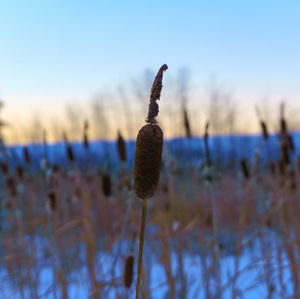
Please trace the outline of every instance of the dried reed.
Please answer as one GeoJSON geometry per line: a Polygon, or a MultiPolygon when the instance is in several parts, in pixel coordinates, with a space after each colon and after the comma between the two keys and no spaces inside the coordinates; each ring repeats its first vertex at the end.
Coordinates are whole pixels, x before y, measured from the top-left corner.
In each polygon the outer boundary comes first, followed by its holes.
{"type": "Polygon", "coordinates": [[[146,121],[148,124],[141,128],[137,136],[134,169],[134,187],[136,195],[143,200],[142,217],[139,248],[138,267],[136,290],[136,299],[139,299],[141,277],[142,273],[142,261],[145,229],[147,202],[147,198],[152,197],[155,191],[159,178],[161,166],[161,161],[163,141],[163,133],[158,124],[155,118],[158,114],[159,110],[158,104],[155,102],[160,99],[162,87],[163,72],[168,68],[165,63],[159,70],[154,80],[151,90],[148,114],[146,121]]]}

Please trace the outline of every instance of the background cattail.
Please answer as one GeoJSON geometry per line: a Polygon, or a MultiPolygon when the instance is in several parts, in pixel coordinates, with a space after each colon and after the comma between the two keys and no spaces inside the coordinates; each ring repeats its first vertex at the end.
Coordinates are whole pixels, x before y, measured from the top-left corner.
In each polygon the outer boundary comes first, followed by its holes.
{"type": "Polygon", "coordinates": [[[280,132],[282,135],[286,135],[287,133],[287,126],[286,122],[284,118],[284,103],[281,103],[280,108],[280,132]]]}
{"type": "Polygon", "coordinates": [[[185,129],[186,137],[190,138],[191,137],[191,133],[189,120],[187,112],[187,111],[184,107],[183,111],[184,121],[184,125],[185,129]]]}
{"type": "Polygon", "coordinates": [[[240,162],[242,172],[244,176],[244,178],[248,179],[250,176],[249,167],[248,169],[247,160],[244,158],[242,158],[240,162]]]}
{"type": "Polygon", "coordinates": [[[123,277],[123,283],[126,288],[129,289],[132,283],[133,279],[133,275],[134,257],[131,255],[126,258],[124,270],[123,277]]]}
{"type": "Polygon", "coordinates": [[[211,164],[210,153],[208,143],[209,133],[208,131],[209,127],[209,123],[207,120],[205,127],[204,142],[205,148],[206,162],[209,166],[211,164]]]}
{"type": "Polygon", "coordinates": [[[1,165],[1,169],[4,175],[7,175],[9,171],[8,164],[5,162],[1,162],[0,167],[1,165]]]}
{"type": "Polygon", "coordinates": [[[17,191],[15,178],[12,176],[8,176],[6,179],[6,185],[10,195],[11,196],[13,197],[17,195],[17,191]]]}
{"type": "Polygon", "coordinates": [[[74,157],[74,153],[71,145],[69,144],[66,145],[66,150],[67,156],[70,162],[73,162],[75,160],[74,157]]]}
{"type": "Polygon", "coordinates": [[[124,140],[119,130],[118,133],[117,145],[119,157],[122,162],[126,162],[126,145],[124,140]]]}
{"type": "Polygon", "coordinates": [[[102,188],[103,194],[107,197],[109,197],[111,194],[111,179],[109,174],[104,174],[102,177],[102,188]]]}
{"type": "Polygon", "coordinates": [[[27,164],[30,164],[31,160],[31,158],[27,147],[25,147],[27,146],[23,147],[23,155],[24,159],[27,164]]]}
{"type": "Polygon", "coordinates": [[[23,167],[21,165],[17,165],[16,171],[17,173],[17,177],[20,179],[24,178],[23,177],[23,167]]]}
{"type": "Polygon", "coordinates": [[[262,134],[264,139],[267,140],[268,140],[269,136],[266,124],[264,121],[261,121],[260,124],[261,124],[262,134]]]}
{"type": "Polygon", "coordinates": [[[83,144],[85,149],[88,150],[89,146],[88,131],[89,125],[88,120],[85,120],[84,125],[83,140],[83,144]]]}
{"type": "Polygon", "coordinates": [[[143,199],[152,197],[155,191],[159,178],[161,166],[162,157],[163,139],[163,133],[161,129],[158,125],[154,125],[148,124],[141,128],[138,134],[136,144],[136,148],[134,168],[134,186],[135,192],[138,197],[143,199]]]}
{"type": "Polygon", "coordinates": [[[66,146],[66,155],[68,159],[70,162],[74,162],[75,159],[73,150],[71,145],[68,140],[67,134],[64,131],[63,134],[63,139],[66,146]]]}
{"type": "Polygon", "coordinates": [[[48,197],[49,201],[49,205],[52,211],[54,211],[56,208],[56,194],[53,192],[49,192],[48,197]]]}

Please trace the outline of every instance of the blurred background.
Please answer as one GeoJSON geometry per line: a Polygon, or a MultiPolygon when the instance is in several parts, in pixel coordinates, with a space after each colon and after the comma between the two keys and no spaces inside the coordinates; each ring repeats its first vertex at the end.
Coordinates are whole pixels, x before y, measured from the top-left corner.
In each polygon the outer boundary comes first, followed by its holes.
{"type": "Polygon", "coordinates": [[[0,3],[0,299],[134,298],[138,255],[142,202],[134,192],[133,165],[138,130],[145,124],[151,87],[158,69],[165,63],[169,68],[164,74],[158,121],[164,133],[164,141],[160,176],[154,196],[148,201],[141,292],[142,299],[237,298],[300,298],[300,107],[299,103],[300,89],[300,1],[232,1],[149,1],[9,0],[0,3]]]}
{"type": "Polygon", "coordinates": [[[49,141],[62,141],[62,131],[66,132],[71,140],[80,140],[85,119],[90,123],[90,139],[115,139],[121,127],[124,138],[135,138],[139,127],[143,124],[146,116],[151,86],[156,72],[163,63],[168,63],[169,69],[165,76],[159,118],[166,137],[184,136],[184,109],[188,114],[191,132],[195,136],[203,135],[206,121],[211,120],[211,134],[223,134],[236,133],[251,134],[259,132],[260,126],[254,105],[259,107],[261,116],[268,124],[270,132],[278,130],[279,103],[285,102],[289,128],[294,131],[300,128],[299,109],[300,45],[299,36],[300,20],[298,16],[300,5],[297,1],[257,1],[246,2],[230,1],[153,1],[149,2],[131,1],[111,1],[106,3],[99,1],[53,1],[49,2],[31,1],[5,1],[0,4],[0,96],[4,105],[1,111],[2,132],[6,143],[40,142],[45,129],[49,141]]]}

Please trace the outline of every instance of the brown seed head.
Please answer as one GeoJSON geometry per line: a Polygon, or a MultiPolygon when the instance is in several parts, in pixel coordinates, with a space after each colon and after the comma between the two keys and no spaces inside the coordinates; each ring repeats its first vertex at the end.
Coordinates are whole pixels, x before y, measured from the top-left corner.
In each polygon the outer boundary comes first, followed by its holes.
{"type": "Polygon", "coordinates": [[[9,171],[9,168],[7,163],[5,162],[1,162],[1,169],[4,175],[7,175],[9,171]]]}
{"type": "Polygon", "coordinates": [[[123,278],[123,283],[126,288],[129,289],[132,283],[133,279],[133,275],[134,257],[131,255],[126,258],[124,271],[123,278]]]}
{"type": "Polygon", "coordinates": [[[163,139],[163,133],[160,127],[157,125],[148,124],[141,128],[138,134],[136,142],[136,147],[134,169],[134,187],[136,195],[140,198],[143,199],[152,197],[155,192],[156,187],[158,183],[160,173],[162,157],[163,139]]]}
{"type": "Polygon", "coordinates": [[[102,177],[102,188],[103,194],[107,197],[111,195],[111,179],[109,174],[104,174],[102,177]]]}
{"type": "Polygon", "coordinates": [[[244,158],[242,158],[240,162],[242,172],[244,176],[244,178],[248,179],[250,176],[249,169],[247,164],[247,160],[244,158]]]}
{"type": "Polygon", "coordinates": [[[118,134],[117,145],[119,157],[122,162],[126,162],[126,149],[125,142],[119,130],[118,134]]]}
{"type": "Polygon", "coordinates": [[[71,145],[69,144],[67,144],[66,147],[67,156],[70,162],[73,162],[75,160],[74,157],[74,153],[71,145]]]}
{"type": "Polygon", "coordinates": [[[24,159],[28,165],[29,163],[30,165],[31,159],[31,158],[27,147],[23,147],[23,155],[24,159]]]}
{"type": "Polygon", "coordinates": [[[262,133],[264,139],[267,140],[268,140],[269,136],[266,124],[264,121],[259,122],[261,123],[262,133]]]}
{"type": "Polygon", "coordinates": [[[52,211],[54,211],[56,208],[56,196],[55,192],[52,191],[48,193],[49,204],[52,211]]]}

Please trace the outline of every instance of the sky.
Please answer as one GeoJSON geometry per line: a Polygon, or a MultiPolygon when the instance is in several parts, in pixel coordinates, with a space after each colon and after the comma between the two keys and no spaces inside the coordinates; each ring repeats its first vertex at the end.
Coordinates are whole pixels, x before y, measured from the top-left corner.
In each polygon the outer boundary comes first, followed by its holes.
{"type": "Polygon", "coordinates": [[[247,107],[251,104],[258,102],[267,95],[273,102],[285,97],[292,105],[298,105],[300,90],[300,1],[263,1],[259,0],[245,1],[166,1],[83,1],[79,0],[51,1],[10,0],[0,2],[0,97],[6,103],[2,115],[8,122],[23,125],[33,114],[42,115],[44,119],[54,117],[62,111],[65,103],[80,101],[83,105],[94,94],[104,89],[112,89],[147,69],[157,70],[163,63],[168,63],[170,76],[176,74],[180,68],[187,67],[191,75],[193,89],[203,89],[211,74],[215,74],[233,88],[240,105],[247,107]]]}

